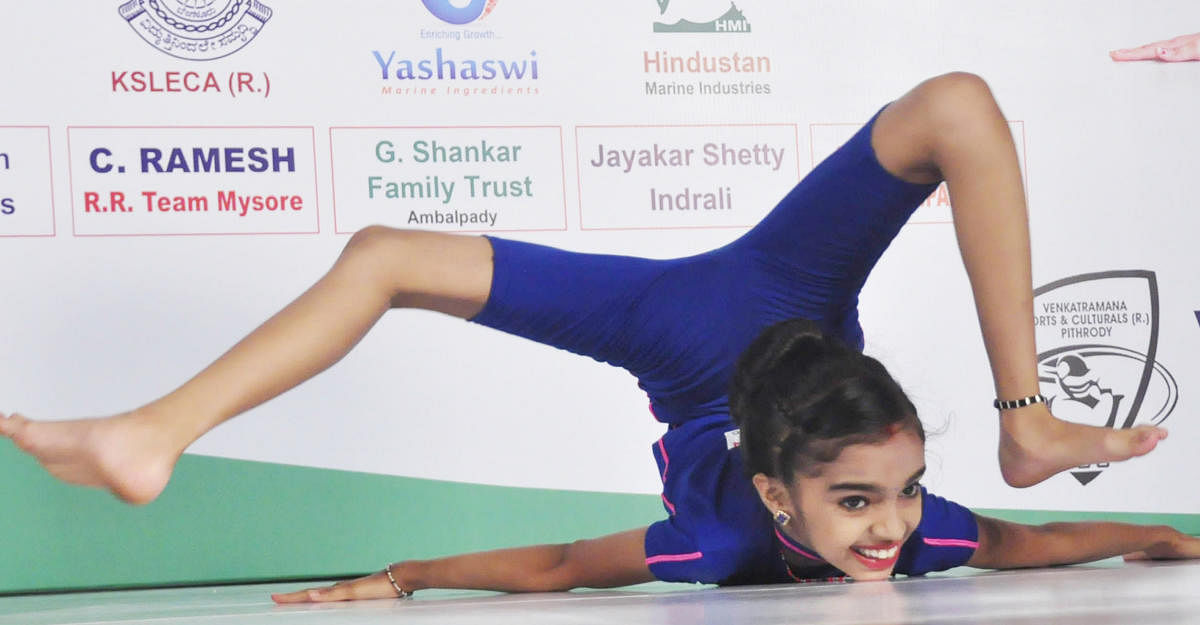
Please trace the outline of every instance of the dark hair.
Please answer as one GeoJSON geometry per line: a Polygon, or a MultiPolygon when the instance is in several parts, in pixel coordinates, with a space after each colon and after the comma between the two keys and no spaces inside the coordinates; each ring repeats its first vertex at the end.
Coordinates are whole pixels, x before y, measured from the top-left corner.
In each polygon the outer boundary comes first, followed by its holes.
{"type": "Polygon", "coordinates": [[[822,464],[834,461],[845,447],[853,444],[882,442],[900,428],[909,428],[924,441],[925,435],[913,404],[882,364],[822,332],[814,322],[799,318],[774,324],[759,335],[741,355],[735,369],[730,396],[732,418],[740,428],[740,443],[747,475],[760,473],[779,478],[790,485],[795,474],[818,475],[822,464]]]}

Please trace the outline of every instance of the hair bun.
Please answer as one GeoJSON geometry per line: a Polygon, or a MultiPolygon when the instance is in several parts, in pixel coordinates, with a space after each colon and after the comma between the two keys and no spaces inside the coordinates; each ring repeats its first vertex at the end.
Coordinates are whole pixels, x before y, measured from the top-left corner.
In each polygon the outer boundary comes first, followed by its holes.
{"type": "Polygon", "coordinates": [[[753,341],[738,360],[729,394],[731,419],[741,428],[740,447],[747,475],[764,474],[789,481],[798,471],[816,471],[821,464],[833,461],[847,444],[880,440],[889,436],[889,427],[897,423],[906,424],[923,439],[923,430],[910,400],[879,362],[842,343],[836,336],[824,334],[818,324],[808,320],[796,319],[772,325],[753,341]]]}
{"type": "MultiPolygon", "coordinates": [[[[732,395],[752,400],[767,386],[776,384],[780,371],[803,372],[823,361],[837,345],[824,334],[818,325],[811,320],[796,318],[774,324],[760,334],[743,352],[738,360],[734,375],[733,387],[740,391],[732,395]]],[[[731,417],[739,427],[744,427],[746,411],[733,406],[731,417]]]]}

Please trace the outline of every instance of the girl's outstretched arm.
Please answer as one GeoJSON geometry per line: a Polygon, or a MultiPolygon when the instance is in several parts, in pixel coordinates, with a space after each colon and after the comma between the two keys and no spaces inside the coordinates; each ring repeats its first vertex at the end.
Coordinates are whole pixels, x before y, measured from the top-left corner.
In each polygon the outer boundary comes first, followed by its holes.
{"type": "MultiPolygon", "coordinates": [[[[623,586],[653,581],[653,577],[645,562],[644,542],[646,527],[593,539],[581,540],[568,544],[550,544],[482,552],[424,561],[404,561],[391,566],[391,573],[399,587],[409,592],[432,588],[489,590],[508,592],[537,592],[562,591],[580,587],[603,588],[623,586]]],[[[271,595],[275,603],[325,602],[398,597],[386,573],[382,571],[368,576],[325,587],[271,595]]]]}
{"type": "Polygon", "coordinates": [[[979,568],[1000,569],[1039,567],[1088,562],[1124,555],[1131,559],[1183,559],[1200,558],[1200,538],[1189,536],[1167,526],[1147,526],[1108,522],[1063,522],[1034,526],[1019,524],[977,515],[979,531],[979,547],[966,565],[979,568]]]}

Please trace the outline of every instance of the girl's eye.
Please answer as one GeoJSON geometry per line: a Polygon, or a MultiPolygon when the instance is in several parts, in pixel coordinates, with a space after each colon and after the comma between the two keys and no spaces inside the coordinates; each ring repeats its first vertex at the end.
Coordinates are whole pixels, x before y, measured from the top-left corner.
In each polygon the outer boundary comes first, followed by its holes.
{"type": "Polygon", "coordinates": [[[920,492],[920,487],[918,483],[915,483],[908,486],[901,491],[902,496],[907,497],[916,497],[920,492]]]}
{"type": "Polygon", "coordinates": [[[839,503],[842,507],[848,510],[859,510],[865,508],[868,503],[864,497],[858,496],[853,496],[842,499],[839,503]]]}

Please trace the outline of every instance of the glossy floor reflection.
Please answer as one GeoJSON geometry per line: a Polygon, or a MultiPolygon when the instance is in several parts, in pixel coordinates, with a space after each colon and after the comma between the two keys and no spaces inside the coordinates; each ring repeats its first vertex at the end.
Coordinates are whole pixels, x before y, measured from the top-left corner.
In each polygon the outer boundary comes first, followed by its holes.
{"type": "Polygon", "coordinates": [[[513,625],[568,624],[711,624],[715,625],[943,623],[1032,624],[1200,624],[1200,562],[1123,564],[1115,560],[1094,565],[997,573],[972,572],[957,576],[902,579],[890,582],[725,588],[693,588],[679,585],[653,584],[623,590],[527,595],[502,595],[475,592],[423,591],[412,601],[386,600],[330,605],[276,607],[268,599],[269,592],[297,589],[299,585],[262,585],[8,597],[0,598],[0,625],[146,624],[163,625],[415,624],[434,623],[513,625]]]}

